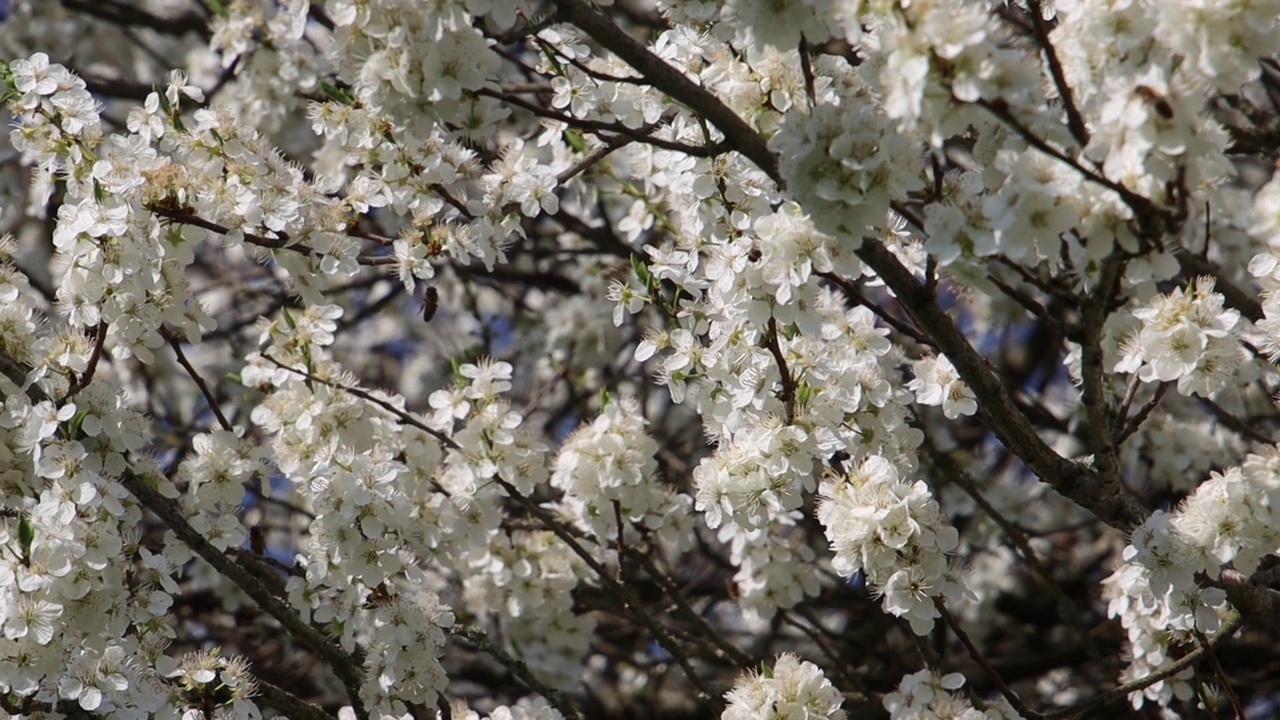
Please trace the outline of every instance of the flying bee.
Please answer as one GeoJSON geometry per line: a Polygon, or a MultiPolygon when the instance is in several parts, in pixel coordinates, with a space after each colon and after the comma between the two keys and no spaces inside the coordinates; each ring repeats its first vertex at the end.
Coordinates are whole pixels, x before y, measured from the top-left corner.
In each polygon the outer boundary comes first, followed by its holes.
{"type": "Polygon", "coordinates": [[[266,552],[266,546],[264,533],[261,525],[254,525],[249,528],[250,546],[250,550],[256,555],[261,556],[265,556],[266,552]]]}
{"type": "Polygon", "coordinates": [[[1154,109],[1156,113],[1166,120],[1172,119],[1174,112],[1167,99],[1154,89],[1144,85],[1137,85],[1133,91],[1133,95],[1142,100],[1154,109]]]}
{"type": "Polygon", "coordinates": [[[439,302],[439,294],[437,288],[433,286],[427,286],[424,292],[423,299],[423,310],[422,315],[425,322],[430,322],[438,310],[439,302]]]}

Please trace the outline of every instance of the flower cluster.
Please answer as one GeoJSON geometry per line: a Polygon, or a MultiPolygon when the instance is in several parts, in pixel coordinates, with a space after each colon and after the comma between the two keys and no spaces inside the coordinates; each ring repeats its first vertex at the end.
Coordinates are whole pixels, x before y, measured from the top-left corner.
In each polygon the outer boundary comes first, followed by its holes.
{"type": "MultiPolygon", "coordinates": [[[[1142,678],[1169,661],[1176,644],[1194,641],[1197,633],[1211,633],[1219,627],[1221,617],[1228,609],[1225,592],[1217,588],[1202,586],[1196,575],[1218,578],[1227,566],[1247,576],[1256,570],[1263,558],[1280,550],[1280,519],[1275,514],[1280,505],[1280,455],[1273,449],[1262,455],[1249,455],[1243,464],[1213,475],[1194,490],[1173,513],[1156,512],[1134,534],[1124,553],[1124,562],[1104,583],[1109,615],[1120,618],[1127,631],[1132,659],[1121,680],[1142,678]]],[[[1192,691],[1187,670],[1170,682],[1159,682],[1129,696],[1136,709],[1148,698],[1164,706],[1174,697],[1186,699],[1192,691]]]]}
{"type": "Polygon", "coordinates": [[[216,649],[188,653],[177,660],[176,665],[167,675],[176,684],[175,693],[179,706],[185,706],[184,714],[203,712],[210,708],[216,708],[219,717],[229,720],[261,720],[261,713],[257,705],[251,700],[257,692],[257,682],[246,661],[240,657],[225,658],[216,649]]]}
{"type": "MultiPolygon", "coordinates": [[[[736,662],[737,648],[799,648],[794,628],[845,622],[843,601],[863,579],[888,612],[927,634],[943,609],[991,624],[998,645],[1000,607],[960,607],[974,593],[1015,592],[1021,577],[998,514],[1053,529],[1072,497],[1104,523],[1137,530],[1103,592],[1133,651],[1123,680],[1144,677],[1226,616],[1224,593],[1201,582],[1258,569],[1280,546],[1280,459],[1267,435],[1280,345],[1280,177],[1267,180],[1244,155],[1271,135],[1280,0],[1070,0],[1009,2],[950,0],[652,0],[657,14],[600,1],[558,0],[549,16],[504,0],[228,0],[186,15],[172,0],[138,3],[124,18],[37,0],[0,0],[0,47],[19,59],[0,67],[13,151],[0,166],[0,216],[20,237],[0,244],[0,689],[31,715],[66,709],[127,718],[213,715],[256,720],[261,710],[248,660],[165,648],[232,645],[212,618],[186,619],[193,590],[225,600],[220,611],[269,592],[347,656],[344,720],[402,718],[445,702],[446,666],[489,656],[567,692],[586,674],[615,681],[625,704],[666,667],[701,670],[697,642],[736,662]],[[1174,511],[1119,518],[1079,491],[1096,476],[1134,491],[1128,509],[1182,501],[1174,511]],[[1103,413],[1119,408],[1115,432],[1078,432],[1085,375],[1103,413]],[[985,480],[959,492],[922,454],[937,450],[985,480]],[[450,655],[455,621],[493,643],[450,655]],[[1033,352],[974,363],[967,342],[980,352],[1020,343],[1033,352]],[[982,406],[1001,386],[1016,403],[1007,413],[982,406]],[[1096,296],[1103,327],[1079,327],[1096,296]],[[75,57],[85,80],[50,58],[75,57]],[[1026,466],[1046,484],[1026,493],[1026,466]]],[[[786,653],[727,693],[724,717],[844,718],[840,695],[817,666],[786,653]]],[[[893,717],[1014,717],[1002,700],[977,707],[957,696],[959,676],[908,675],[883,703],[893,717]]],[[[490,720],[558,720],[563,708],[496,692],[480,701],[490,720]]],[[[1143,687],[1130,700],[1166,705],[1197,690],[1183,675],[1143,687]]],[[[1076,553],[1037,537],[1033,549],[1081,570],[1076,553]]],[[[1089,540],[1092,525],[1045,533],[1089,540]]]]}
{"type": "MultiPolygon", "coordinates": [[[[540,698],[523,698],[514,705],[509,706],[503,705],[493,709],[483,720],[564,720],[563,714],[544,699],[540,698]]],[[[459,700],[452,709],[451,716],[457,720],[482,720],[481,715],[467,707],[459,700]]]]}
{"type": "Polygon", "coordinates": [[[917,403],[928,406],[942,406],[945,417],[951,419],[974,414],[977,410],[976,400],[972,392],[960,378],[951,362],[944,356],[920,360],[914,366],[915,378],[907,384],[907,388],[915,393],[917,403]]]}
{"type": "Polygon", "coordinates": [[[4,71],[9,84],[18,95],[10,101],[10,107],[19,123],[10,134],[10,142],[38,172],[34,184],[38,191],[33,195],[32,202],[43,204],[49,199],[55,176],[65,176],[78,195],[87,195],[91,164],[85,161],[96,156],[103,134],[98,115],[100,107],[87,90],[84,81],[60,65],[50,63],[48,54],[38,52],[25,59],[14,60],[4,71]]]}
{"type": "Polygon", "coordinates": [[[527,663],[539,678],[556,687],[569,687],[580,675],[582,660],[588,649],[595,622],[594,617],[575,615],[573,591],[589,573],[584,562],[550,531],[512,533],[511,537],[494,535],[486,552],[473,552],[469,558],[468,576],[464,582],[463,597],[467,610],[481,617],[492,615],[502,620],[498,626],[508,648],[527,663]]]}
{"type": "Polygon", "coordinates": [[[785,653],[778,656],[773,666],[760,673],[753,673],[740,677],[733,688],[725,695],[727,706],[721,716],[722,720],[777,720],[800,717],[813,720],[844,720],[846,714],[841,708],[844,699],[819,667],[790,653],[785,653]]]}
{"type": "MultiPolygon", "coordinates": [[[[151,663],[173,636],[165,617],[175,591],[173,567],[163,560],[147,562],[148,554],[135,545],[141,511],[118,481],[125,472],[155,483],[155,466],[130,458],[146,443],[145,421],[128,407],[117,383],[97,378],[70,400],[58,403],[44,398],[49,390],[65,387],[66,379],[41,376],[56,364],[44,361],[53,337],[42,337],[34,325],[23,344],[0,346],[8,370],[16,359],[40,362],[26,378],[4,376],[0,429],[0,506],[6,508],[0,527],[0,684],[2,691],[40,703],[75,702],[85,711],[104,712],[132,708],[159,708],[165,695],[153,678],[151,663]],[[135,571],[129,566],[135,559],[144,563],[135,571]]],[[[29,297],[11,303],[20,308],[29,297]]]]}
{"type": "Polygon", "coordinates": [[[939,614],[934,603],[939,599],[958,602],[967,594],[960,578],[948,563],[947,555],[958,547],[958,534],[943,515],[924,482],[909,483],[899,478],[899,469],[882,457],[872,456],[846,475],[825,480],[820,491],[824,499],[817,513],[835,552],[833,568],[845,578],[861,571],[882,596],[884,610],[909,621],[914,632],[927,635],[939,614]]]}
{"type": "Polygon", "coordinates": [[[645,421],[635,400],[629,397],[608,402],[603,411],[594,421],[575,430],[563,443],[555,461],[549,483],[565,493],[560,503],[561,512],[603,544],[616,543],[622,521],[623,536],[636,539],[636,527],[644,527],[668,541],[670,550],[678,550],[688,546],[690,528],[682,527],[680,511],[689,500],[655,480],[657,443],[644,431],[645,421]]]}
{"type": "Polygon", "coordinates": [[[1136,373],[1143,382],[1176,382],[1180,394],[1209,396],[1226,386],[1240,362],[1240,351],[1234,332],[1240,318],[1239,312],[1225,307],[1222,295],[1214,291],[1214,281],[1209,278],[1202,278],[1187,292],[1179,288],[1166,295],[1155,297],[1143,307],[1133,310],[1132,316],[1141,322],[1140,328],[1121,341],[1120,357],[1114,366],[1116,372],[1136,373]]]}
{"type": "Polygon", "coordinates": [[[970,701],[956,694],[964,684],[964,677],[957,673],[941,676],[929,670],[923,670],[904,677],[897,689],[886,695],[883,702],[885,709],[889,711],[891,720],[942,720],[953,718],[960,720],[1015,720],[1021,716],[1002,698],[985,704],[985,709],[978,710],[970,701]]]}
{"type": "Polygon", "coordinates": [[[771,147],[782,159],[780,169],[788,184],[790,193],[804,207],[819,230],[856,244],[871,228],[884,227],[891,201],[923,186],[922,166],[903,161],[919,154],[914,142],[907,136],[897,131],[886,116],[878,111],[870,90],[864,85],[859,84],[833,102],[818,105],[808,114],[790,114],[771,141],[771,147]]]}
{"type": "Polygon", "coordinates": [[[806,537],[795,528],[801,516],[799,512],[775,515],[769,528],[746,529],[733,524],[722,526],[717,536],[729,549],[729,560],[738,568],[733,578],[738,595],[738,604],[747,623],[758,626],[774,617],[778,610],[795,607],[807,597],[817,596],[823,586],[817,552],[809,544],[806,537]]]}
{"type": "MultiPolygon", "coordinates": [[[[164,230],[138,206],[145,201],[146,178],[167,166],[143,136],[104,136],[98,120],[98,105],[85,88],[85,82],[39,52],[27,60],[17,60],[9,66],[12,85],[21,94],[9,104],[20,123],[10,134],[11,143],[40,168],[38,182],[44,189],[32,201],[46,202],[54,175],[65,178],[68,196],[58,209],[58,224],[53,239],[57,254],[55,264],[64,272],[56,293],[61,316],[74,328],[94,328],[100,325],[112,335],[114,356],[124,358],[135,355],[147,362],[164,342],[159,329],[166,323],[192,337],[212,328],[212,321],[198,304],[192,301],[182,270],[192,260],[190,249],[181,249],[187,239],[179,228],[164,230]]],[[[167,95],[176,97],[186,85],[181,73],[173,75],[167,95]]]]}
{"type": "MultiPolygon", "coordinates": [[[[1103,596],[1108,602],[1108,616],[1119,618],[1125,630],[1131,657],[1129,664],[1120,674],[1120,681],[1125,682],[1146,677],[1166,664],[1175,656],[1175,648],[1179,641],[1187,639],[1185,631],[1177,635],[1170,633],[1164,623],[1173,617],[1169,612],[1169,589],[1159,594],[1153,593],[1149,582],[1150,574],[1143,565],[1125,563],[1103,582],[1103,596]]],[[[1193,673],[1189,668],[1171,677],[1152,684],[1142,690],[1130,694],[1129,699],[1134,709],[1141,708],[1147,699],[1166,707],[1174,698],[1185,700],[1191,697],[1194,691],[1189,681],[1193,673]]],[[[1176,615],[1189,628],[1195,628],[1194,613],[1176,615]]],[[[1217,616],[1210,612],[1206,617],[1216,622],[1217,616]]],[[[1202,611],[1208,608],[1201,606],[1191,610],[1202,611]]],[[[1220,602],[1221,598],[1209,598],[1220,602]]]]}

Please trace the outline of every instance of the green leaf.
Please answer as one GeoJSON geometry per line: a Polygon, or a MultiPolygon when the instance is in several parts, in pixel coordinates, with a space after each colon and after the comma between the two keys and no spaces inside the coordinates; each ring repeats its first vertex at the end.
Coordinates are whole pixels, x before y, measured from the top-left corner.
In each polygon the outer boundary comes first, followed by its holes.
{"type": "Polygon", "coordinates": [[[155,84],[152,85],[153,92],[158,96],[158,101],[161,109],[167,117],[173,113],[173,108],[168,98],[166,93],[155,84]]]}
{"type": "Polygon", "coordinates": [[[24,558],[28,558],[35,534],[35,530],[26,514],[22,514],[19,519],[18,536],[21,551],[24,558]]]}
{"type": "Polygon", "coordinates": [[[19,94],[14,88],[14,84],[13,73],[7,60],[0,59],[0,82],[2,82],[5,88],[5,92],[0,96],[0,100],[7,100],[13,97],[17,97],[19,94]]]}
{"type": "Polygon", "coordinates": [[[800,406],[807,406],[812,399],[813,389],[807,382],[802,381],[797,384],[795,397],[796,403],[800,406]]]}
{"type": "Polygon", "coordinates": [[[612,401],[612,396],[607,389],[602,387],[600,390],[598,399],[600,410],[603,411],[607,408],[612,401]]]}
{"type": "Polygon", "coordinates": [[[587,147],[583,134],[579,131],[575,129],[568,129],[563,134],[564,139],[573,150],[578,153],[586,153],[587,147]]]}
{"type": "Polygon", "coordinates": [[[320,86],[321,92],[332,101],[344,105],[354,105],[356,99],[350,91],[346,90],[324,80],[320,80],[320,86]]]}
{"type": "Polygon", "coordinates": [[[292,330],[296,330],[297,326],[295,321],[292,317],[287,307],[282,308],[282,313],[288,328],[292,330]]]}
{"type": "Polygon", "coordinates": [[[68,424],[68,434],[72,439],[80,436],[82,425],[88,414],[87,410],[75,414],[70,420],[68,424]]]}
{"type": "Polygon", "coordinates": [[[646,288],[650,287],[652,276],[644,262],[638,255],[632,253],[631,258],[632,267],[637,277],[646,288]]]}

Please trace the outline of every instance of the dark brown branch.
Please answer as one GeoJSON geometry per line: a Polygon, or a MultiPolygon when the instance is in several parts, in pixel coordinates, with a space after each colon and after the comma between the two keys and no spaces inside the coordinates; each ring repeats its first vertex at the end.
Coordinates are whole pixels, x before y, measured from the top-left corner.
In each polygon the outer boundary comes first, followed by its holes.
{"type": "Polygon", "coordinates": [[[1022,460],[1038,477],[1106,523],[1127,533],[1141,524],[1150,513],[1127,494],[1113,491],[1103,485],[1094,470],[1058,455],[1039,435],[1024,413],[1020,411],[989,364],[971,345],[944,310],[940,308],[907,268],[882,244],[867,240],[857,252],[859,258],[877,273],[924,331],[952,363],[977,400],[979,418],[1007,448],[1022,460]]]}
{"type": "Polygon", "coordinates": [[[91,383],[102,357],[108,327],[105,322],[99,322],[94,331],[94,343],[91,354],[88,360],[85,372],[70,386],[67,399],[77,394],[91,383]]]}
{"type": "Polygon", "coordinates": [[[164,332],[170,345],[173,349],[178,362],[184,368],[195,383],[204,397],[212,412],[223,429],[229,432],[233,432],[232,426],[221,410],[219,404],[205,381],[187,359],[181,348],[181,344],[177,337],[170,333],[164,332]]]}
{"type": "Polygon", "coordinates": [[[318,706],[305,701],[291,693],[260,678],[255,677],[254,682],[257,687],[260,700],[267,705],[283,712],[286,717],[298,720],[336,720],[337,716],[331,715],[318,706]]]}
{"type": "Polygon", "coordinates": [[[1068,128],[1081,147],[1088,146],[1089,136],[1083,117],[1074,101],[1071,89],[1067,82],[1055,48],[1049,37],[1049,29],[1044,19],[1039,0],[1028,0],[1029,13],[1035,37],[1044,52],[1050,72],[1063,103],[1068,120],[1068,128]]]}
{"type": "Polygon", "coordinates": [[[769,350],[777,365],[781,379],[780,399],[784,404],[786,421],[788,425],[794,424],[796,409],[796,385],[781,350],[776,319],[770,316],[765,334],[761,342],[769,350]]]}
{"type": "Polygon", "coordinates": [[[465,639],[473,644],[481,651],[493,657],[528,687],[544,697],[565,716],[581,720],[583,716],[573,701],[554,689],[540,682],[523,660],[511,656],[490,640],[482,630],[458,622],[451,629],[452,634],[465,639]]]}
{"type": "Polygon", "coordinates": [[[362,672],[355,659],[310,625],[303,621],[294,610],[276,596],[255,576],[216,547],[190,525],[177,505],[153,486],[150,481],[131,472],[127,472],[119,478],[123,486],[168,526],[176,536],[218,572],[234,583],[252,599],[256,604],[280,623],[289,635],[316,652],[324,659],[342,681],[358,718],[368,720],[368,715],[360,699],[362,672]]]}
{"type": "Polygon", "coordinates": [[[1044,717],[1039,713],[1030,710],[1014,692],[1009,688],[1000,675],[987,661],[983,655],[952,615],[941,598],[934,598],[934,605],[939,612],[944,622],[951,631],[959,639],[969,655],[982,669],[1001,694],[1018,713],[1022,717],[1031,720],[1040,720],[1044,717]]]}
{"type": "Polygon", "coordinates": [[[533,103],[517,96],[488,89],[481,89],[474,92],[478,96],[487,96],[524,109],[538,116],[565,123],[571,127],[596,133],[610,133],[627,137],[634,141],[696,157],[712,157],[720,155],[732,149],[726,141],[708,145],[693,145],[657,138],[642,129],[633,129],[621,123],[586,120],[533,103]]]}
{"type": "Polygon", "coordinates": [[[725,136],[731,146],[758,166],[781,188],[786,185],[779,172],[777,158],[769,149],[764,139],[744,120],[707,90],[697,85],[619,28],[605,16],[582,0],[554,0],[560,19],[578,27],[599,44],[635,69],[655,87],[708,120],[725,136]]]}
{"type": "Polygon", "coordinates": [[[62,7],[94,17],[107,23],[125,27],[143,27],[159,33],[179,36],[190,32],[195,33],[206,39],[212,36],[205,18],[193,12],[189,12],[170,17],[163,17],[149,12],[139,7],[135,3],[116,0],[61,0],[62,7]]]}
{"type": "Polygon", "coordinates": [[[1101,707],[1126,697],[1131,693],[1140,691],[1160,681],[1173,676],[1197,662],[1210,650],[1231,637],[1241,627],[1242,621],[1240,613],[1234,611],[1223,624],[1208,644],[1204,644],[1177,660],[1168,664],[1146,676],[1114,688],[1073,706],[1048,713],[1043,716],[1044,720],[1062,720],[1080,715],[1092,709],[1101,707]]]}
{"type": "Polygon", "coordinates": [[[1113,425],[1115,415],[1105,394],[1105,372],[1102,343],[1105,323],[1112,301],[1117,295],[1126,264],[1117,252],[1102,260],[1096,290],[1084,302],[1081,332],[1082,400],[1087,415],[1087,435],[1103,493],[1122,495],[1120,462],[1114,437],[1113,425]]]}

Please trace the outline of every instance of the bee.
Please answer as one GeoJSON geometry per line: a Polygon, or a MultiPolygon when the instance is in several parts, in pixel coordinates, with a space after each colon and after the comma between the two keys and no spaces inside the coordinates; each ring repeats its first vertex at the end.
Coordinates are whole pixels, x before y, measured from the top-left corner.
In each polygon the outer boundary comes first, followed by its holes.
{"type": "Polygon", "coordinates": [[[422,316],[425,322],[430,322],[438,310],[439,302],[439,296],[437,288],[433,286],[428,286],[424,291],[422,316]]]}
{"type": "Polygon", "coordinates": [[[389,592],[385,582],[373,588],[364,605],[365,610],[385,606],[391,603],[393,599],[389,592]]]}
{"type": "Polygon", "coordinates": [[[1133,91],[1133,95],[1142,100],[1152,107],[1161,117],[1167,120],[1172,119],[1174,112],[1167,99],[1152,88],[1144,85],[1137,85],[1133,91]]]}

